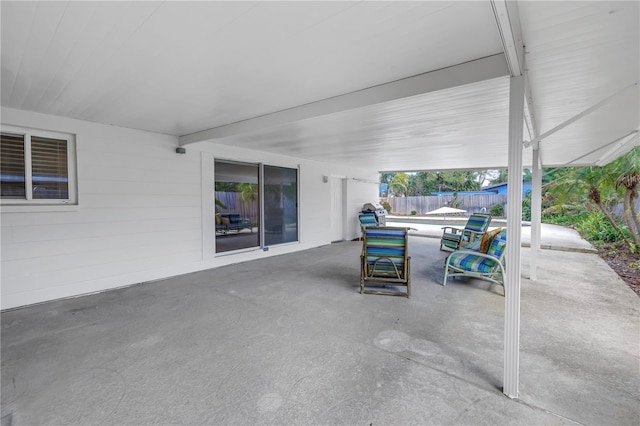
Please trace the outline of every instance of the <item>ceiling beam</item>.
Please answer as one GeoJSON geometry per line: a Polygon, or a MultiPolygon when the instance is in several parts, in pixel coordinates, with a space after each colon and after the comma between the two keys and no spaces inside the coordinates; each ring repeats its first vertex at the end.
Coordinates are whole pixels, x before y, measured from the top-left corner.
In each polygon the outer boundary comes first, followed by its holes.
{"type": "MultiPolygon", "coordinates": [[[[576,162],[597,152],[616,144],[616,146],[608,150],[607,154],[603,155],[601,159],[596,162],[597,167],[607,164],[600,164],[607,160],[607,163],[611,161],[610,154],[614,152],[622,151],[627,145],[633,142],[637,144],[638,136],[638,130],[634,130],[625,134],[625,135],[617,138],[610,142],[596,148],[562,165],[561,167],[573,166],[576,162]]],[[[630,145],[629,151],[630,149],[635,145],[630,145]]],[[[613,157],[614,159],[618,157],[613,157]]]]}
{"type": "Polygon", "coordinates": [[[492,0],[491,3],[498,29],[501,38],[506,59],[512,76],[518,76],[523,74],[524,68],[524,47],[517,5],[515,1],[497,0],[492,0]]]}
{"type": "Polygon", "coordinates": [[[534,105],[528,78],[525,61],[525,49],[519,17],[518,7],[516,1],[498,0],[491,0],[492,7],[508,66],[512,77],[523,75],[525,76],[525,95],[524,118],[530,141],[538,136],[538,129],[534,111],[534,105]]]}
{"type": "Polygon", "coordinates": [[[621,140],[607,151],[601,157],[596,163],[597,166],[604,166],[615,160],[628,152],[635,147],[639,145],[640,139],[638,135],[638,129],[629,135],[621,140]]]}
{"type": "Polygon", "coordinates": [[[524,142],[525,146],[529,146],[534,145],[542,141],[546,138],[552,135],[589,114],[604,106],[613,100],[626,93],[630,90],[638,86],[640,81],[636,81],[633,83],[624,87],[615,93],[603,99],[591,107],[583,111],[558,125],[543,134],[536,137],[530,141],[524,142]]]}
{"type": "Polygon", "coordinates": [[[421,74],[334,97],[249,119],[181,136],[178,143],[182,145],[222,138],[235,135],[251,133],[286,124],[316,117],[345,111],[455,87],[501,77],[508,76],[509,72],[503,53],[491,56],[430,72],[421,74]]]}
{"type": "MultiPolygon", "coordinates": [[[[531,140],[537,137],[539,134],[536,118],[534,112],[534,106],[530,87],[529,82],[528,74],[526,69],[524,74],[525,78],[525,96],[524,117],[525,123],[527,127],[530,139],[531,140]]],[[[539,145],[536,143],[533,149],[538,149],[539,145]]]]}

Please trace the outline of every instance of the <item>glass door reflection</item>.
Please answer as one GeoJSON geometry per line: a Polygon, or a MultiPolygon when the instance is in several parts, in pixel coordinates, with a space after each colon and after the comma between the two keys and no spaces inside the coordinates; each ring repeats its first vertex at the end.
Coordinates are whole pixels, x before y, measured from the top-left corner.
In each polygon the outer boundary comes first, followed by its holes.
{"type": "Polygon", "coordinates": [[[215,160],[215,218],[216,240],[216,253],[258,247],[260,246],[259,199],[259,165],[255,164],[223,161],[215,160]]]}

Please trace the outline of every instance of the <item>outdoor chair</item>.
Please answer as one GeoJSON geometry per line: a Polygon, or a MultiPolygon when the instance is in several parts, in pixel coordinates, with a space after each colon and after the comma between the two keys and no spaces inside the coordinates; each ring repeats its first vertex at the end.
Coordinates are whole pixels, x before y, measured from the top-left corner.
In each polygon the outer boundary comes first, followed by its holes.
{"type": "Polygon", "coordinates": [[[482,279],[503,287],[503,296],[505,293],[504,280],[504,273],[505,269],[504,260],[506,245],[506,229],[499,229],[497,235],[494,236],[492,240],[488,241],[493,233],[485,233],[484,237],[465,247],[450,254],[446,260],[443,286],[446,285],[448,277],[466,277],[482,279]],[[485,253],[482,246],[488,246],[485,253]]]}
{"type": "Polygon", "coordinates": [[[400,296],[410,297],[411,290],[410,281],[410,258],[408,254],[408,234],[409,228],[397,227],[365,227],[363,231],[363,249],[361,257],[360,293],[400,296]],[[398,291],[395,287],[406,287],[406,291],[398,291]],[[375,287],[376,289],[370,289],[366,287],[375,287]]]}
{"type": "Polygon", "coordinates": [[[470,216],[464,229],[457,228],[450,226],[443,227],[443,233],[440,244],[440,251],[445,247],[454,251],[462,247],[479,239],[487,229],[491,221],[491,215],[485,214],[477,213],[470,216]]]}
{"type": "Polygon", "coordinates": [[[360,214],[359,215],[359,221],[362,228],[365,228],[371,226],[377,226],[377,219],[374,213],[362,213],[360,214]]]}
{"type": "Polygon", "coordinates": [[[364,229],[371,226],[378,226],[377,219],[374,213],[360,213],[358,217],[360,224],[360,226],[363,233],[364,229]]]}

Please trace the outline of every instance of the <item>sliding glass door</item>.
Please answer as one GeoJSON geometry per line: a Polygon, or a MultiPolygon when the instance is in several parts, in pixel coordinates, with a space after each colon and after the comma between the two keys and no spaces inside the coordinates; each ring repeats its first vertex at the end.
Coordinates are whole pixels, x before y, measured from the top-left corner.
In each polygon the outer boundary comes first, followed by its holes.
{"type": "Polygon", "coordinates": [[[235,250],[251,248],[260,246],[259,195],[259,164],[254,164],[223,161],[215,161],[215,207],[216,253],[226,252],[235,250]]]}
{"type": "Polygon", "coordinates": [[[265,245],[271,245],[297,241],[298,239],[298,196],[297,173],[296,169],[268,166],[265,165],[263,169],[264,177],[264,221],[265,245]]]}
{"type": "Polygon", "coordinates": [[[215,209],[216,253],[220,253],[243,249],[248,249],[298,241],[298,169],[220,160],[215,160],[215,209]]]}

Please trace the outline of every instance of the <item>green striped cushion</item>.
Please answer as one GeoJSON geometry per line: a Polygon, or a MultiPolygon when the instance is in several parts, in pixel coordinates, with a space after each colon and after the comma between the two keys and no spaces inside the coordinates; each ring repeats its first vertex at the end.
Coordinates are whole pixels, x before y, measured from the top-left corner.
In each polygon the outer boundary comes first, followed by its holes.
{"type": "Polygon", "coordinates": [[[402,229],[397,230],[393,229],[383,229],[374,227],[365,229],[366,245],[366,258],[369,270],[369,275],[374,272],[376,276],[383,275],[389,275],[396,276],[396,267],[400,273],[402,273],[405,260],[406,242],[406,231],[402,229]]]}
{"type": "Polygon", "coordinates": [[[461,238],[462,234],[456,234],[448,233],[444,232],[442,237],[441,242],[442,245],[447,247],[450,248],[454,249],[458,248],[459,242],[461,238]]]}
{"type": "Polygon", "coordinates": [[[506,230],[504,230],[493,239],[487,251],[487,254],[494,257],[499,258],[501,257],[506,247],[506,230]]]}
{"type": "Polygon", "coordinates": [[[450,255],[449,262],[450,265],[462,270],[474,272],[488,273],[491,272],[496,265],[496,262],[490,259],[478,256],[474,254],[463,251],[457,251],[450,255]]]}
{"type": "Polygon", "coordinates": [[[362,213],[364,214],[359,214],[359,219],[361,226],[366,226],[364,227],[372,226],[376,226],[377,224],[377,220],[374,214],[372,213],[362,213]]]}
{"type": "Polygon", "coordinates": [[[480,233],[484,232],[487,228],[489,224],[491,218],[489,215],[479,214],[474,214],[470,216],[470,217],[464,230],[468,230],[480,233]]]}

